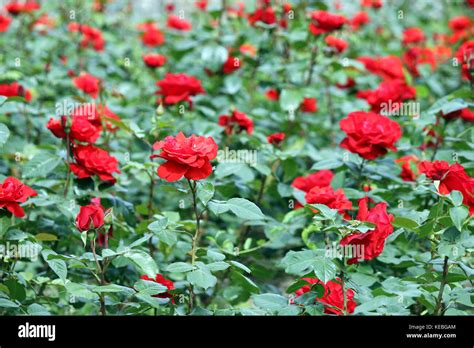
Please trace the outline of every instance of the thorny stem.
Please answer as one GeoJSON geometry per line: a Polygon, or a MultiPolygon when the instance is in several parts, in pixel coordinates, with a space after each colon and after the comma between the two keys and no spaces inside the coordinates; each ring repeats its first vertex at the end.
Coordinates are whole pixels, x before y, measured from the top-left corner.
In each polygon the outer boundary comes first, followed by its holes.
{"type": "MultiPolygon", "coordinates": [[[[195,234],[192,239],[191,259],[191,263],[194,267],[196,260],[196,254],[201,233],[200,228],[200,219],[201,217],[198,211],[197,205],[196,182],[191,182],[191,180],[187,179],[192,194],[193,204],[193,210],[195,215],[196,221],[196,229],[195,234]]],[[[195,296],[193,291],[193,287],[191,284],[189,287],[190,296],[189,299],[189,306],[188,310],[190,314],[193,310],[194,302],[194,298],[195,296]]]]}
{"type": "Polygon", "coordinates": [[[441,315],[443,311],[443,303],[442,298],[445,286],[447,282],[448,270],[449,265],[448,264],[448,257],[446,256],[445,255],[443,267],[443,272],[439,291],[438,295],[437,302],[434,313],[436,315],[441,315]]]}
{"type": "MultiPolygon", "coordinates": [[[[95,243],[95,239],[91,239],[91,247],[94,259],[96,264],[97,270],[100,275],[100,285],[105,285],[105,281],[104,270],[100,265],[100,264],[97,258],[95,243]]],[[[105,316],[106,314],[106,310],[104,297],[101,293],[99,296],[100,308],[101,315],[105,316]]]]}

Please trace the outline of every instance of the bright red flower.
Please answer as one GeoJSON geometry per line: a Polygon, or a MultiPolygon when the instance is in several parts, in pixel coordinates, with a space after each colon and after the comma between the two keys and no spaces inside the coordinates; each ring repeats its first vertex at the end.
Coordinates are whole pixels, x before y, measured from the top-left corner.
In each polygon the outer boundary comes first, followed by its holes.
{"type": "Polygon", "coordinates": [[[223,65],[222,68],[222,72],[225,74],[229,74],[239,69],[242,65],[242,63],[240,59],[229,55],[226,61],[223,65]]]}
{"type": "Polygon", "coordinates": [[[346,149],[353,153],[356,153],[364,159],[373,160],[380,156],[385,155],[389,150],[393,151],[397,151],[395,144],[402,134],[400,125],[387,117],[371,112],[357,111],[348,114],[348,116],[340,121],[340,127],[347,135],[340,144],[341,147],[346,149]]]}
{"type": "Polygon", "coordinates": [[[382,7],[382,0],[361,0],[360,3],[362,7],[371,7],[377,9],[382,7]]]}
{"type": "Polygon", "coordinates": [[[14,82],[10,84],[0,84],[0,95],[2,96],[9,97],[13,97],[17,96],[24,97],[26,101],[30,101],[31,99],[31,93],[30,91],[25,89],[22,85],[16,82],[14,82]]]}
{"type": "Polygon", "coordinates": [[[275,146],[279,146],[284,139],[285,139],[286,135],[285,133],[273,133],[267,137],[267,141],[271,144],[275,146]]]}
{"type": "Polygon", "coordinates": [[[450,165],[445,161],[436,161],[432,162],[426,161],[422,161],[419,166],[420,173],[424,173],[429,178],[436,181],[439,181],[438,192],[445,195],[450,193],[451,191],[456,190],[462,193],[463,197],[463,203],[469,207],[469,211],[472,216],[474,213],[474,179],[467,174],[464,167],[457,163],[450,165]]]}
{"type": "Polygon", "coordinates": [[[171,14],[173,15],[169,15],[167,22],[167,24],[168,28],[177,29],[175,30],[184,31],[188,31],[192,29],[192,26],[190,22],[184,19],[181,19],[179,16],[171,14]]]}
{"type": "Polygon", "coordinates": [[[251,25],[253,25],[257,22],[262,22],[268,25],[271,25],[276,23],[276,15],[274,10],[271,6],[267,6],[269,7],[263,8],[261,7],[256,9],[255,12],[250,15],[249,14],[248,20],[251,25]]]}
{"type": "Polygon", "coordinates": [[[442,116],[447,119],[461,118],[462,119],[466,121],[473,122],[474,122],[474,111],[473,111],[468,108],[458,110],[454,111],[447,114],[443,114],[442,116]]]}
{"type": "Polygon", "coordinates": [[[326,187],[330,185],[334,175],[331,170],[320,170],[320,171],[310,174],[306,176],[301,176],[294,179],[291,186],[305,192],[309,192],[312,188],[317,187],[326,187]]]}
{"type": "Polygon", "coordinates": [[[314,186],[310,191],[306,193],[305,197],[306,203],[311,204],[323,204],[327,206],[332,209],[336,209],[342,215],[346,214],[346,210],[350,210],[352,208],[352,204],[350,200],[348,200],[344,193],[343,189],[339,189],[335,190],[330,186],[326,186],[322,187],[314,186]]]}
{"type": "Polygon", "coordinates": [[[464,15],[462,15],[451,18],[448,23],[449,28],[454,32],[457,32],[471,29],[472,25],[472,21],[471,20],[468,16],[464,15]]]}
{"type": "Polygon", "coordinates": [[[316,98],[309,98],[305,97],[302,102],[301,101],[300,107],[303,112],[315,112],[318,110],[316,98]]]}
{"type": "Polygon", "coordinates": [[[327,45],[335,49],[338,53],[342,53],[344,51],[348,48],[348,44],[347,41],[344,40],[331,35],[328,35],[324,40],[327,45]]]}
{"type": "Polygon", "coordinates": [[[7,4],[6,3],[5,8],[10,14],[14,15],[17,15],[23,13],[29,13],[40,9],[40,5],[34,0],[27,0],[23,2],[21,2],[17,0],[12,0],[7,4]]]}
{"type": "Polygon", "coordinates": [[[175,104],[184,101],[188,102],[191,106],[192,102],[190,97],[199,94],[205,93],[204,89],[203,89],[199,80],[192,76],[182,73],[177,74],[167,73],[165,76],[165,78],[157,82],[156,85],[161,88],[156,94],[160,94],[164,96],[164,100],[165,104],[175,104]]]}
{"type": "Polygon", "coordinates": [[[92,204],[80,207],[80,211],[76,217],[76,226],[80,232],[87,231],[93,229],[98,229],[104,225],[104,219],[105,215],[104,213],[104,209],[100,204],[97,204],[97,201],[93,201],[92,204]]]}
{"type": "Polygon", "coordinates": [[[387,113],[394,112],[400,108],[402,103],[406,100],[413,99],[416,97],[416,92],[415,88],[406,84],[405,81],[399,80],[389,80],[381,83],[378,88],[374,90],[360,91],[357,93],[357,97],[365,99],[371,107],[371,111],[375,112],[379,112],[382,110],[387,113]]]}
{"type": "Polygon", "coordinates": [[[155,278],[151,278],[146,275],[141,276],[140,279],[157,283],[166,286],[168,290],[168,292],[157,294],[158,295],[153,295],[153,297],[162,298],[171,298],[172,303],[174,303],[174,298],[173,300],[174,295],[170,294],[169,291],[174,290],[175,288],[174,283],[170,280],[164,278],[161,274],[156,274],[155,278]]]}
{"type": "Polygon", "coordinates": [[[400,58],[396,56],[390,56],[374,58],[370,57],[363,56],[356,59],[361,62],[362,62],[367,70],[379,76],[384,80],[390,80],[394,79],[399,80],[404,80],[405,78],[403,71],[403,64],[400,58]]]}
{"type": "Polygon", "coordinates": [[[16,217],[21,218],[25,216],[24,209],[18,204],[27,202],[29,197],[37,196],[37,192],[17,179],[13,177],[6,177],[2,184],[0,184],[0,208],[6,209],[10,212],[16,217]]]}
{"type": "Polygon", "coordinates": [[[309,28],[310,32],[314,35],[318,35],[328,33],[338,29],[342,28],[344,24],[348,22],[348,20],[344,16],[330,13],[326,11],[317,10],[311,13],[311,18],[312,22],[310,23],[309,28]]]}
{"type": "Polygon", "coordinates": [[[391,223],[395,217],[391,214],[388,214],[386,209],[387,207],[386,203],[380,203],[371,209],[368,208],[369,198],[367,197],[359,200],[359,211],[356,219],[360,221],[365,221],[375,224],[375,228],[364,233],[358,232],[353,233],[345,237],[340,242],[341,246],[352,245],[354,249],[353,257],[348,260],[348,264],[358,263],[362,258],[365,260],[370,260],[380,255],[383,250],[386,238],[392,233],[394,229],[391,223]],[[356,253],[358,249],[362,255],[356,253]]]}
{"type": "Polygon", "coordinates": [[[143,32],[141,39],[144,45],[151,47],[156,47],[154,46],[162,45],[165,41],[164,35],[154,23],[143,23],[138,26],[138,29],[142,30],[143,32]]]}
{"type": "Polygon", "coordinates": [[[414,43],[419,43],[423,42],[427,39],[426,38],[422,30],[422,29],[415,27],[404,29],[402,41],[403,45],[406,45],[414,43]]]}
{"type": "Polygon", "coordinates": [[[143,56],[143,60],[146,65],[151,68],[155,68],[163,66],[166,62],[166,57],[160,54],[159,54],[150,53],[143,56]]]}
{"type": "Polygon", "coordinates": [[[245,131],[249,134],[253,133],[254,124],[252,119],[248,118],[246,114],[237,110],[234,110],[231,115],[223,115],[219,116],[218,125],[225,127],[225,133],[227,134],[240,133],[241,131],[245,131]]]}
{"type": "Polygon", "coordinates": [[[350,24],[354,30],[360,29],[358,28],[361,26],[367,24],[370,22],[370,18],[368,14],[364,11],[360,11],[355,14],[350,21],[350,24]]]}
{"type": "Polygon", "coordinates": [[[73,22],[68,25],[69,32],[80,32],[82,35],[82,39],[80,43],[81,47],[91,47],[97,51],[104,51],[105,41],[100,30],[96,28],[83,24],[75,23],[77,22],[73,22]]]}
{"type": "Polygon", "coordinates": [[[411,74],[415,76],[415,77],[419,76],[418,65],[423,64],[429,64],[432,70],[435,70],[437,63],[436,58],[433,52],[430,48],[418,46],[413,46],[406,51],[403,55],[403,60],[407,66],[411,74]]]}
{"type": "Polygon", "coordinates": [[[8,30],[10,24],[12,19],[10,17],[0,14],[0,32],[4,32],[8,30]]]}
{"type": "Polygon", "coordinates": [[[395,163],[400,164],[401,166],[402,172],[400,173],[400,177],[405,181],[415,181],[416,178],[418,174],[417,166],[419,162],[419,159],[414,155],[407,155],[409,156],[404,156],[398,159],[395,159],[395,163]]]}
{"type": "Polygon", "coordinates": [[[295,291],[296,297],[298,297],[310,291],[313,284],[321,284],[324,288],[324,295],[320,298],[316,298],[314,302],[319,302],[324,304],[324,312],[327,314],[344,315],[344,302],[346,302],[346,311],[348,314],[353,313],[356,307],[357,303],[353,300],[355,293],[352,289],[346,289],[346,300],[344,301],[343,289],[340,278],[338,278],[334,281],[332,280],[325,283],[316,278],[302,278],[312,285],[306,285],[295,291]]]}
{"type": "Polygon", "coordinates": [[[117,159],[104,150],[91,145],[77,145],[73,148],[73,152],[75,163],[70,164],[71,171],[80,179],[87,178],[96,175],[102,180],[113,183],[117,182],[112,173],[120,173],[117,159]]]}
{"type": "Polygon", "coordinates": [[[81,73],[81,75],[77,77],[73,78],[73,82],[76,87],[81,90],[85,93],[90,95],[93,99],[97,98],[98,94],[100,90],[100,79],[97,78],[90,74],[86,73],[81,73]]]}
{"type": "Polygon", "coordinates": [[[473,67],[474,63],[474,40],[472,40],[464,43],[460,46],[456,52],[456,58],[460,63],[462,67],[462,79],[470,80],[469,66],[473,67]]]}
{"type": "Polygon", "coordinates": [[[162,141],[156,142],[153,146],[153,150],[162,150],[159,154],[150,156],[150,158],[160,157],[168,161],[159,167],[157,173],[159,177],[169,182],[180,180],[183,176],[188,179],[193,180],[201,180],[206,178],[212,174],[212,167],[210,161],[214,159],[217,155],[218,147],[213,138],[193,135],[187,138],[181,131],[176,137],[168,136],[162,141]]]}
{"type": "Polygon", "coordinates": [[[268,89],[265,93],[266,98],[269,100],[273,101],[277,101],[279,98],[279,94],[278,90],[274,89],[268,89]]]}
{"type": "Polygon", "coordinates": [[[196,0],[195,2],[195,6],[202,11],[205,11],[208,4],[208,0],[196,0]]]}

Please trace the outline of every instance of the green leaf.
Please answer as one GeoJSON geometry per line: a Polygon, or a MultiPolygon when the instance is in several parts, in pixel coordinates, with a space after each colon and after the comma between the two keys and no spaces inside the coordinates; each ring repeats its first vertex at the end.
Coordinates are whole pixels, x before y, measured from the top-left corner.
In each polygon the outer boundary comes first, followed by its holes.
{"type": "Polygon", "coordinates": [[[207,270],[199,268],[195,270],[188,273],[187,274],[187,278],[188,282],[192,284],[194,286],[200,287],[206,290],[207,289],[216,285],[218,279],[214,276],[207,270]]]}
{"type": "Polygon", "coordinates": [[[208,202],[211,200],[214,195],[215,190],[213,184],[209,182],[202,183],[198,182],[197,189],[197,196],[198,198],[204,206],[207,206],[208,202]]]}
{"type": "Polygon", "coordinates": [[[28,314],[36,316],[46,316],[51,315],[47,308],[39,304],[34,303],[34,304],[29,305],[27,309],[28,314]]]}
{"type": "Polygon", "coordinates": [[[206,265],[211,272],[221,271],[226,269],[230,267],[230,266],[227,262],[221,261],[216,262],[210,263],[206,265]]]}
{"type": "Polygon", "coordinates": [[[159,274],[158,268],[153,258],[147,253],[143,251],[137,250],[130,250],[123,255],[142,270],[142,272],[148,276],[155,277],[158,272],[159,274]]]}
{"type": "Polygon", "coordinates": [[[462,205],[463,199],[463,195],[460,191],[454,190],[450,192],[449,196],[454,206],[458,207],[458,206],[462,205]]]}
{"type": "Polygon", "coordinates": [[[251,272],[251,271],[248,267],[243,264],[236,261],[230,261],[231,264],[236,267],[244,271],[245,272],[250,274],[251,272]]]}
{"type": "Polygon", "coordinates": [[[255,220],[264,219],[265,217],[258,206],[252,202],[242,198],[231,198],[227,203],[227,205],[232,212],[237,216],[243,219],[248,220],[255,220]]]}
{"type": "Polygon", "coordinates": [[[134,284],[134,288],[142,294],[151,296],[167,292],[169,290],[168,289],[165,285],[151,281],[140,279],[134,284]]]}
{"type": "Polygon", "coordinates": [[[182,262],[177,262],[169,265],[166,269],[167,272],[178,273],[183,273],[188,272],[194,269],[195,267],[188,263],[182,262]]]}
{"type": "Polygon", "coordinates": [[[0,124],[0,147],[4,145],[7,141],[9,137],[10,133],[9,129],[8,128],[5,124],[1,123],[0,124]]]}
{"type": "Polygon", "coordinates": [[[394,227],[403,228],[405,228],[407,230],[412,231],[418,228],[419,226],[419,224],[415,221],[411,219],[410,218],[397,216],[398,217],[395,217],[392,223],[394,227]]]}
{"type": "Polygon", "coordinates": [[[49,266],[58,277],[64,282],[66,281],[67,275],[67,266],[65,261],[64,260],[56,259],[48,260],[49,255],[56,255],[58,254],[51,250],[42,250],[42,255],[44,259],[48,264],[49,266]]]}
{"type": "Polygon", "coordinates": [[[25,287],[15,279],[8,279],[3,282],[3,283],[8,289],[10,298],[17,300],[21,302],[26,298],[26,294],[25,287]]]}
{"type": "Polygon", "coordinates": [[[306,250],[297,252],[292,251],[288,252],[282,260],[282,265],[286,267],[285,269],[286,273],[302,276],[312,271],[314,271],[317,277],[324,282],[334,279],[336,271],[336,266],[331,259],[317,255],[313,250],[306,250]]]}
{"type": "Polygon", "coordinates": [[[338,159],[327,159],[318,162],[314,164],[311,168],[313,170],[333,169],[335,169],[340,167],[345,164],[344,163],[344,162],[338,159]]]}
{"type": "Polygon", "coordinates": [[[23,175],[25,178],[40,177],[45,177],[51,172],[60,164],[62,160],[59,156],[43,151],[37,154],[29,161],[25,165],[23,169],[23,175]]]}
{"type": "Polygon", "coordinates": [[[464,222],[468,217],[469,213],[468,209],[462,206],[457,206],[449,209],[449,214],[454,225],[459,231],[462,231],[462,227],[464,222]]]}
{"type": "Polygon", "coordinates": [[[281,110],[290,111],[290,110],[294,111],[299,107],[303,98],[302,91],[298,90],[288,90],[286,89],[281,92],[279,100],[280,102],[280,107],[283,109],[281,110]]]}
{"type": "Polygon", "coordinates": [[[16,308],[20,306],[17,304],[16,303],[4,298],[0,298],[0,307],[7,308],[16,308]]]}
{"type": "Polygon", "coordinates": [[[132,295],[136,292],[132,289],[128,287],[115,284],[108,284],[110,285],[98,286],[92,290],[97,293],[123,293],[128,295],[132,295]]]}
{"type": "Polygon", "coordinates": [[[288,299],[285,297],[277,294],[268,293],[264,294],[260,294],[252,296],[253,303],[259,308],[266,310],[275,311],[282,309],[288,306],[288,299]]]}

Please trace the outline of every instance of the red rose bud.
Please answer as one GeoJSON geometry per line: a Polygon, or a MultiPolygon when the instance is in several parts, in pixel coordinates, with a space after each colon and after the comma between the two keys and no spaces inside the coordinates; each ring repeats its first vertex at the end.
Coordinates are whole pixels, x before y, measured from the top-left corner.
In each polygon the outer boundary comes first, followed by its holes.
{"type": "Polygon", "coordinates": [[[143,60],[146,65],[151,68],[155,68],[163,66],[166,62],[166,57],[160,54],[155,54],[151,53],[143,56],[143,60]]]}
{"type": "Polygon", "coordinates": [[[73,82],[76,87],[85,93],[90,95],[93,99],[97,98],[100,89],[99,84],[100,84],[100,80],[92,75],[87,73],[81,73],[81,75],[73,79],[73,82]]]}
{"type": "Polygon", "coordinates": [[[267,141],[271,144],[275,146],[279,146],[284,139],[285,139],[286,135],[285,133],[273,133],[267,137],[267,141]]]}

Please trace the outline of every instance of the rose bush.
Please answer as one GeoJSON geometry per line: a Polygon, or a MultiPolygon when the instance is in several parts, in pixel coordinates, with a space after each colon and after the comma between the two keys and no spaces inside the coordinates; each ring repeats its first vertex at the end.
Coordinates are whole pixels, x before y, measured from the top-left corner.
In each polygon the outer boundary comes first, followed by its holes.
{"type": "Polygon", "coordinates": [[[443,2],[362,0],[358,1],[196,1],[128,2],[123,0],[71,2],[12,0],[0,9],[0,100],[0,314],[45,315],[460,315],[473,314],[474,183],[473,84],[474,68],[473,21],[467,14],[474,6],[472,1],[443,2]]]}

